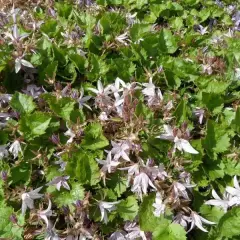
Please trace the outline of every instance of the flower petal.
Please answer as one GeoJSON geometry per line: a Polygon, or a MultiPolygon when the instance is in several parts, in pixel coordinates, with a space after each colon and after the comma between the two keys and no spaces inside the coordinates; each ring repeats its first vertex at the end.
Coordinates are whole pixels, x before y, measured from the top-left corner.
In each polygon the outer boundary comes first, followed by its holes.
{"type": "Polygon", "coordinates": [[[183,150],[186,152],[193,154],[199,154],[199,152],[192,147],[188,141],[184,139],[180,139],[181,141],[181,145],[183,150]]]}

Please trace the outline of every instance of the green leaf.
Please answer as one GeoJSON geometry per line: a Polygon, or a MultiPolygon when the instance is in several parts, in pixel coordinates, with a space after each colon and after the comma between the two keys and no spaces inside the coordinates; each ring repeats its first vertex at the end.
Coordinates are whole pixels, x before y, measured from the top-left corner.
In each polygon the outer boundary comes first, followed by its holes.
{"type": "Polygon", "coordinates": [[[117,207],[120,217],[124,219],[125,221],[130,220],[130,221],[134,220],[134,219],[138,213],[138,209],[139,209],[137,200],[132,196],[130,196],[126,198],[126,200],[121,201],[117,206],[117,207]]]}
{"type": "Polygon", "coordinates": [[[177,49],[178,47],[175,38],[172,34],[171,31],[164,28],[164,29],[161,30],[159,40],[159,49],[164,53],[170,53],[170,54],[174,53],[177,49]]]}
{"type": "Polygon", "coordinates": [[[10,207],[6,206],[3,202],[0,202],[0,210],[1,214],[0,221],[0,235],[3,239],[8,238],[6,239],[22,240],[23,238],[22,233],[23,235],[24,228],[19,226],[23,225],[24,225],[24,217],[21,215],[17,215],[16,218],[17,216],[19,227],[18,225],[14,224],[10,221],[10,217],[13,213],[14,215],[14,210],[10,207]]]}
{"type": "Polygon", "coordinates": [[[240,133],[240,107],[238,107],[236,112],[235,119],[232,121],[233,127],[236,131],[238,133],[240,133]]]}
{"type": "Polygon", "coordinates": [[[61,3],[56,2],[55,5],[57,9],[58,13],[59,16],[62,17],[66,18],[67,20],[71,15],[72,9],[72,5],[64,3],[61,2],[61,3]]]}
{"type": "Polygon", "coordinates": [[[85,130],[85,136],[83,140],[82,141],[81,146],[86,149],[90,150],[94,150],[101,149],[109,145],[108,139],[103,135],[102,128],[102,126],[98,123],[91,123],[93,124],[89,124],[85,130]]]}
{"type": "Polygon", "coordinates": [[[226,131],[226,127],[221,125],[217,125],[214,121],[210,120],[208,120],[207,125],[207,135],[206,135],[205,139],[202,140],[202,144],[210,158],[216,158],[216,154],[224,152],[228,150],[230,145],[230,139],[228,135],[231,132],[227,131],[229,132],[226,131]]]}
{"type": "Polygon", "coordinates": [[[21,162],[20,164],[16,166],[11,168],[11,178],[9,179],[11,182],[11,184],[13,184],[17,183],[22,182],[26,184],[30,179],[32,167],[30,163],[28,162],[21,162]]]}
{"type": "Polygon", "coordinates": [[[30,113],[36,108],[36,104],[34,102],[32,97],[22,93],[16,92],[13,96],[10,103],[11,107],[15,110],[20,113],[30,113]]]}
{"type": "Polygon", "coordinates": [[[186,240],[186,232],[183,227],[179,224],[173,224],[175,223],[169,224],[169,221],[163,218],[160,224],[153,233],[153,240],[186,240]]]}
{"type": "Polygon", "coordinates": [[[85,68],[86,60],[83,56],[76,54],[71,54],[69,57],[70,59],[74,64],[80,73],[85,73],[85,68]]]}
{"type": "Polygon", "coordinates": [[[51,79],[55,79],[56,74],[58,66],[58,62],[56,61],[52,61],[54,62],[49,63],[43,72],[44,73],[44,77],[51,79]]]}
{"type": "Polygon", "coordinates": [[[77,152],[72,153],[72,155],[70,159],[68,159],[68,163],[66,169],[67,174],[78,179],[81,184],[83,184],[96,185],[100,180],[100,172],[98,166],[98,165],[95,159],[97,156],[89,152],[85,152],[85,151],[80,150],[77,152]]]}
{"type": "Polygon", "coordinates": [[[221,95],[213,93],[202,92],[202,103],[211,111],[218,107],[221,107],[223,103],[223,99],[222,99],[221,95]]]}
{"type": "Polygon", "coordinates": [[[149,231],[153,232],[158,226],[160,223],[160,218],[155,217],[153,213],[154,209],[153,206],[152,206],[155,201],[155,194],[149,194],[149,196],[144,197],[143,200],[142,204],[140,205],[139,214],[139,221],[140,227],[142,231],[149,231]]]}
{"type": "Polygon", "coordinates": [[[202,205],[200,209],[200,212],[204,218],[208,219],[208,220],[213,222],[218,223],[221,218],[224,214],[223,208],[222,210],[220,207],[215,207],[214,205],[214,207],[206,205],[202,205]]]}
{"type": "Polygon", "coordinates": [[[174,115],[179,123],[181,123],[185,121],[186,119],[187,121],[187,109],[186,102],[185,100],[181,100],[176,109],[174,113],[174,115]]]}
{"type": "Polygon", "coordinates": [[[64,97],[59,99],[54,96],[49,94],[45,94],[43,97],[47,102],[49,105],[51,110],[58,116],[62,118],[67,121],[71,120],[70,119],[71,113],[74,109],[74,106],[76,102],[72,100],[72,99],[68,97],[64,97]]]}
{"type": "Polygon", "coordinates": [[[117,197],[121,197],[122,194],[126,191],[127,187],[127,182],[126,178],[122,177],[120,173],[121,172],[117,172],[113,174],[112,173],[110,180],[109,178],[106,182],[107,187],[108,187],[115,193],[117,197]]]}
{"type": "Polygon", "coordinates": [[[80,184],[76,182],[71,184],[71,189],[69,192],[68,190],[59,192],[55,192],[55,195],[53,192],[54,198],[54,200],[58,205],[60,207],[64,205],[68,205],[69,207],[78,200],[83,200],[84,196],[84,189],[81,184],[80,184]]]}
{"type": "Polygon", "coordinates": [[[234,208],[228,211],[220,220],[217,227],[218,232],[218,236],[223,238],[224,237],[232,238],[232,237],[240,235],[240,227],[239,229],[240,221],[240,208],[236,207],[234,207],[234,208]]]}
{"type": "Polygon", "coordinates": [[[48,128],[51,121],[51,117],[48,114],[40,112],[34,112],[34,113],[30,115],[26,115],[22,117],[19,123],[20,127],[20,130],[27,139],[33,139],[42,135],[46,133],[47,128],[48,128]]]}

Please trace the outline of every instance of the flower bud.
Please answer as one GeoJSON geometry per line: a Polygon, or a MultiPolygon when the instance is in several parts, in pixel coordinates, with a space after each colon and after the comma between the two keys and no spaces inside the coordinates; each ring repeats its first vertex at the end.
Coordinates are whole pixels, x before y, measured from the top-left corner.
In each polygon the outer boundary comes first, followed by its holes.
{"type": "Polygon", "coordinates": [[[54,134],[50,137],[50,141],[55,144],[58,145],[60,144],[60,140],[58,135],[54,134]]]}
{"type": "Polygon", "coordinates": [[[8,175],[7,177],[7,172],[5,171],[1,171],[1,177],[3,181],[7,181],[8,175]]]}
{"type": "Polygon", "coordinates": [[[19,221],[18,220],[15,214],[12,214],[9,218],[10,221],[15,224],[19,221]]]}

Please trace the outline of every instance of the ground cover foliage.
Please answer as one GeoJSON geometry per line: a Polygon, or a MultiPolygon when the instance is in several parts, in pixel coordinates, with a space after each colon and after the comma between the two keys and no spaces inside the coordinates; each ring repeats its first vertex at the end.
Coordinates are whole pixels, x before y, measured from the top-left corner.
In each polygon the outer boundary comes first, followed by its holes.
{"type": "Polygon", "coordinates": [[[182,240],[186,239],[231,240],[240,239],[240,185],[239,141],[240,125],[239,91],[240,87],[240,40],[240,11],[237,1],[214,1],[186,0],[182,1],[140,0],[82,0],[78,1],[39,1],[8,6],[1,11],[0,36],[0,186],[0,237],[6,239],[68,239],[101,239],[120,240],[141,239],[182,240]]]}

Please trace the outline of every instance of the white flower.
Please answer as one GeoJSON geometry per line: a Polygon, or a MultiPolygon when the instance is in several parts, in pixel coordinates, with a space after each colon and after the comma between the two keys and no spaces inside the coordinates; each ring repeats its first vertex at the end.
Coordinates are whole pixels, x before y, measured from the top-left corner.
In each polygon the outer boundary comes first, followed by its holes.
{"type": "Polygon", "coordinates": [[[240,80],[240,68],[235,68],[235,76],[237,80],[240,80]]]}
{"type": "Polygon", "coordinates": [[[70,129],[72,128],[68,128],[68,130],[63,134],[66,136],[70,137],[67,141],[67,143],[72,143],[74,138],[75,138],[76,134],[70,129]]]}
{"type": "Polygon", "coordinates": [[[126,19],[129,26],[131,26],[139,21],[136,19],[135,19],[137,15],[137,12],[136,12],[132,14],[131,13],[127,13],[126,15],[126,19]]]}
{"type": "Polygon", "coordinates": [[[67,162],[63,161],[61,157],[59,155],[60,155],[60,153],[54,154],[52,154],[60,160],[53,162],[61,167],[60,168],[58,171],[62,172],[66,170],[65,169],[67,164],[67,162]]]}
{"type": "Polygon", "coordinates": [[[182,152],[183,151],[188,152],[186,153],[196,154],[200,153],[194,149],[187,140],[180,138],[178,138],[177,135],[174,139],[174,144],[175,142],[174,149],[178,148],[177,149],[182,152]]]}
{"type": "Polygon", "coordinates": [[[34,199],[38,199],[42,197],[43,195],[44,194],[39,194],[39,191],[43,188],[41,187],[40,187],[36,189],[26,193],[23,193],[21,197],[22,199],[22,214],[24,215],[27,209],[27,208],[32,209],[34,208],[34,199]]]}
{"type": "Polygon", "coordinates": [[[52,209],[52,204],[49,198],[49,204],[47,209],[39,212],[38,214],[41,219],[43,219],[46,224],[48,229],[52,228],[52,224],[50,220],[49,221],[48,217],[52,216],[52,212],[51,207],[52,209]]]}
{"type": "Polygon", "coordinates": [[[113,233],[112,233],[109,239],[110,240],[126,240],[125,235],[127,234],[123,231],[117,231],[113,233]]]}
{"type": "Polygon", "coordinates": [[[124,227],[124,229],[129,233],[126,236],[127,240],[139,239],[140,237],[143,240],[147,240],[146,236],[145,235],[144,231],[141,231],[140,227],[138,226],[136,222],[127,222],[124,227]]]}
{"type": "Polygon", "coordinates": [[[204,115],[204,111],[205,113],[204,109],[199,108],[197,107],[193,112],[196,117],[198,117],[199,123],[200,124],[202,124],[204,115]]]}
{"type": "Polygon", "coordinates": [[[12,98],[12,94],[1,94],[0,92],[0,101],[3,101],[5,103],[11,102],[10,101],[12,98]]]}
{"type": "Polygon", "coordinates": [[[67,180],[71,177],[67,176],[57,176],[59,177],[55,177],[53,180],[46,184],[46,186],[55,185],[58,191],[60,191],[61,186],[62,187],[68,190],[70,190],[70,186],[68,185],[67,180]]]}
{"type": "Polygon", "coordinates": [[[98,118],[99,118],[99,120],[103,121],[107,121],[109,119],[106,112],[101,112],[98,118]]]}
{"type": "Polygon", "coordinates": [[[172,141],[174,140],[173,129],[168,125],[163,125],[163,127],[165,131],[165,133],[160,135],[161,136],[156,137],[164,140],[168,140],[172,141]]]}
{"type": "Polygon", "coordinates": [[[234,205],[235,203],[234,198],[231,202],[231,198],[232,199],[229,193],[225,192],[223,195],[223,199],[220,198],[214,189],[212,191],[212,195],[214,199],[206,201],[205,204],[207,205],[211,205],[215,206],[220,207],[225,211],[223,212],[227,212],[228,207],[234,205]]]}
{"type": "Polygon", "coordinates": [[[91,96],[85,96],[84,98],[84,92],[82,88],[80,92],[80,97],[78,99],[79,107],[80,109],[84,106],[90,110],[92,110],[90,106],[87,104],[86,103],[90,98],[91,100],[91,96]]]}
{"type": "Polygon", "coordinates": [[[156,194],[155,203],[153,203],[153,207],[155,208],[153,213],[154,213],[155,216],[158,217],[162,214],[164,213],[166,205],[165,207],[165,204],[163,202],[162,197],[160,192],[157,192],[156,194]]]}
{"type": "Polygon", "coordinates": [[[101,215],[101,221],[104,220],[104,223],[107,224],[108,220],[107,211],[110,212],[116,209],[116,208],[115,204],[116,206],[120,201],[111,202],[99,201],[98,205],[100,209],[101,215]]]}
{"type": "Polygon", "coordinates": [[[21,58],[16,58],[15,61],[15,71],[17,74],[20,70],[22,66],[22,65],[30,68],[34,68],[34,66],[29,62],[21,58]]]}
{"type": "Polygon", "coordinates": [[[163,99],[163,97],[160,89],[155,87],[155,86],[152,82],[152,77],[149,78],[149,83],[145,83],[141,84],[145,87],[142,91],[142,92],[146,97],[147,95],[147,101],[149,106],[156,105],[160,104],[160,103],[163,99]]]}
{"type": "Polygon", "coordinates": [[[26,89],[22,90],[22,92],[31,96],[35,99],[39,97],[44,91],[42,87],[38,87],[34,84],[31,84],[27,85],[26,89]]]}
{"type": "Polygon", "coordinates": [[[98,79],[97,85],[97,89],[91,88],[89,88],[87,89],[98,95],[108,95],[110,92],[111,87],[110,85],[105,88],[103,88],[102,82],[99,80],[98,79]]]}
{"type": "Polygon", "coordinates": [[[120,163],[121,162],[113,161],[112,160],[112,155],[111,151],[109,151],[107,157],[107,159],[106,160],[102,160],[96,159],[96,161],[100,164],[104,166],[101,169],[102,172],[106,172],[111,173],[112,169],[112,168],[117,167],[120,163]]]}
{"type": "Polygon", "coordinates": [[[174,223],[180,224],[182,226],[186,229],[188,224],[191,220],[191,218],[182,214],[183,213],[179,213],[174,217],[173,222],[174,223]]]}
{"type": "Polygon", "coordinates": [[[227,192],[233,196],[238,197],[240,198],[240,187],[236,176],[234,176],[233,183],[234,183],[234,187],[227,186],[226,188],[226,192],[227,192]]]}
{"type": "Polygon", "coordinates": [[[164,108],[165,110],[170,111],[173,107],[173,102],[171,99],[166,105],[164,108]]]}
{"type": "Polygon", "coordinates": [[[164,168],[164,166],[165,165],[161,164],[158,166],[151,166],[152,164],[152,159],[148,159],[145,165],[145,168],[147,172],[148,172],[150,176],[151,174],[151,178],[155,180],[155,179],[159,178],[157,179],[165,180],[166,177],[168,177],[168,175],[164,168]]]}
{"type": "Polygon", "coordinates": [[[123,87],[127,85],[126,84],[123,80],[118,77],[115,79],[115,83],[111,86],[111,89],[115,97],[115,98],[119,97],[119,92],[122,92],[123,91],[123,87]],[[121,85],[122,87],[119,86],[121,85]]]}
{"type": "Polygon", "coordinates": [[[234,36],[234,31],[233,30],[229,28],[228,33],[224,34],[224,36],[231,38],[235,37],[234,36]]]}
{"type": "Polygon", "coordinates": [[[22,154],[22,151],[20,143],[18,140],[15,140],[11,145],[9,149],[9,152],[13,154],[14,158],[14,159],[18,157],[18,153],[21,152],[22,154]]]}
{"type": "Polygon", "coordinates": [[[182,152],[183,151],[193,154],[198,154],[199,152],[194,149],[187,140],[180,138],[179,138],[173,134],[173,129],[168,125],[164,125],[163,128],[164,126],[165,133],[157,137],[158,138],[165,140],[173,141],[175,143],[174,146],[174,152],[176,148],[177,149],[182,152]]]}
{"type": "Polygon", "coordinates": [[[205,219],[196,213],[197,212],[192,211],[191,214],[190,218],[191,224],[191,226],[189,230],[187,231],[190,232],[195,226],[204,232],[209,232],[204,228],[203,227],[203,223],[211,225],[216,224],[216,223],[209,221],[205,219]]]}
{"type": "Polygon", "coordinates": [[[207,30],[208,28],[208,26],[204,28],[202,25],[197,26],[200,28],[197,30],[201,35],[204,35],[209,32],[207,30]]]}
{"type": "Polygon", "coordinates": [[[47,229],[46,234],[46,238],[45,236],[44,240],[60,240],[60,239],[57,234],[55,230],[53,229],[55,228],[50,228],[52,229],[47,229]]]}
{"type": "Polygon", "coordinates": [[[126,32],[116,37],[115,40],[116,40],[121,43],[125,45],[126,47],[130,41],[131,44],[131,41],[128,36],[128,32],[126,32]]]}
{"type": "Polygon", "coordinates": [[[187,200],[190,200],[188,195],[187,192],[187,188],[190,188],[195,186],[196,185],[191,185],[183,184],[178,182],[174,182],[173,185],[173,189],[174,197],[177,198],[182,197],[187,200]]]}
{"type": "Polygon", "coordinates": [[[12,33],[9,32],[5,32],[4,35],[12,40],[9,44],[11,44],[15,42],[18,42],[29,36],[29,34],[27,33],[19,34],[19,30],[18,29],[17,24],[14,24],[12,29],[12,33]]]}
{"type": "Polygon", "coordinates": [[[142,91],[142,92],[145,96],[154,97],[155,95],[155,88],[156,88],[154,84],[152,82],[152,77],[149,78],[149,83],[143,83],[142,85],[145,87],[142,91]]]}
{"type": "Polygon", "coordinates": [[[121,168],[117,168],[120,170],[128,170],[128,179],[127,186],[129,186],[130,181],[133,175],[139,174],[139,164],[135,163],[137,164],[133,164],[132,166],[121,168]]]}
{"type": "Polygon", "coordinates": [[[128,154],[129,156],[129,151],[130,149],[129,144],[128,144],[125,142],[115,143],[117,142],[111,141],[111,143],[113,147],[111,151],[114,156],[114,160],[116,160],[116,161],[120,158],[124,159],[126,161],[130,161],[129,157],[128,154]]]}
{"type": "Polygon", "coordinates": [[[9,154],[7,149],[6,149],[8,145],[0,145],[0,160],[4,158],[4,157],[8,157],[9,154]]]}
{"type": "Polygon", "coordinates": [[[211,65],[207,64],[202,64],[202,70],[203,68],[202,72],[204,73],[208,73],[206,74],[211,75],[213,73],[213,69],[212,69],[211,65]]]}
{"type": "Polygon", "coordinates": [[[149,185],[156,190],[156,188],[146,173],[142,172],[134,178],[133,186],[132,186],[131,190],[132,192],[136,192],[139,196],[142,201],[142,193],[147,194],[147,190],[149,185]]]}

